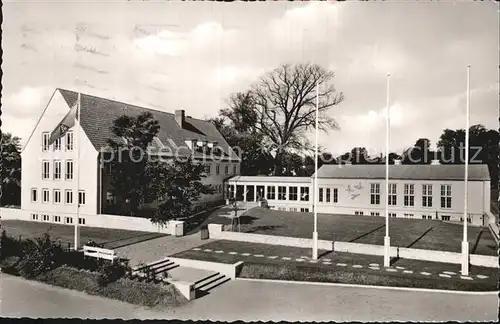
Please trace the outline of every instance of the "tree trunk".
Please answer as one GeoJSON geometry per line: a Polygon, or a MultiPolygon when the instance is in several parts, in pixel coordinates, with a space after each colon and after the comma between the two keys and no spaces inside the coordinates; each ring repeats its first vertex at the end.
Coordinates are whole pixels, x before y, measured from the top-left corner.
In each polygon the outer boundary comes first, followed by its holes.
{"type": "Polygon", "coordinates": [[[278,150],[275,157],[274,164],[274,175],[277,176],[281,176],[282,174],[282,164],[283,152],[281,152],[278,150]]]}

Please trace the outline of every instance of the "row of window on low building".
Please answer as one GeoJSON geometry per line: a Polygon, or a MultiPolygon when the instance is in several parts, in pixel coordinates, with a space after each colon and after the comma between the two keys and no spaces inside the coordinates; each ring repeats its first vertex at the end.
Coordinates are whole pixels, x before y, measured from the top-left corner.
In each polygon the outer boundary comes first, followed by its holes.
{"type": "MultiPolygon", "coordinates": [[[[451,208],[452,204],[451,185],[447,184],[444,184],[439,186],[441,187],[440,198],[441,208],[451,208]]],[[[415,206],[415,195],[414,184],[404,184],[403,200],[404,206],[408,206],[410,207],[415,206]]],[[[422,184],[422,207],[433,207],[433,185],[429,184],[422,184]]],[[[380,183],[372,183],[370,186],[370,203],[373,205],[380,205],[380,183]]],[[[397,205],[397,184],[393,183],[389,183],[388,204],[393,206],[397,205]]]]}
{"type": "MultiPolygon", "coordinates": [[[[35,203],[39,201],[43,203],[51,203],[51,190],[47,188],[41,189],[41,196],[39,200],[38,193],[39,192],[38,188],[31,188],[31,202],[35,203]]],[[[62,203],[62,189],[52,189],[52,201],[54,204],[58,204],[62,203]]],[[[73,204],[73,189],[64,189],[64,204],[73,204]]],[[[79,190],[78,195],[78,203],[81,205],[85,205],[86,199],[86,195],[84,190],[79,190]]]]}
{"type": "MultiPolygon", "coordinates": [[[[224,164],[224,174],[226,175],[230,174],[229,172],[230,168],[230,164],[226,164],[225,166],[224,164]]],[[[206,171],[207,175],[210,175],[212,171],[211,164],[208,164],[207,163],[205,173],[206,171]]],[[[218,175],[220,174],[220,169],[221,165],[220,164],[216,164],[215,167],[215,174],[218,175]]],[[[237,164],[234,164],[232,167],[232,174],[237,174],[237,164]]]]}
{"type": "MultiPolygon", "coordinates": [[[[63,139],[62,137],[55,140],[53,144],[49,145],[50,139],[50,133],[48,132],[43,132],[42,135],[42,152],[46,152],[50,151],[51,146],[53,151],[62,151],[63,145],[63,139]]],[[[72,131],[68,131],[64,137],[64,143],[65,143],[64,147],[66,151],[73,151],[74,145],[74,136],[72,131]]]]}
{"type": "MultiPolygon", "coordinates": [[[[63,223],[62,220],[64,220],[64,224],[73,224],[73,217],[64,217],[62,218],[61,216],[45,214],[31,213],[31,220],[34,221],[52,222],[55,223],[63,223]]],[[[79,218],[79,224],[81,225],[85,225],[85,218],[79,218]]]]}

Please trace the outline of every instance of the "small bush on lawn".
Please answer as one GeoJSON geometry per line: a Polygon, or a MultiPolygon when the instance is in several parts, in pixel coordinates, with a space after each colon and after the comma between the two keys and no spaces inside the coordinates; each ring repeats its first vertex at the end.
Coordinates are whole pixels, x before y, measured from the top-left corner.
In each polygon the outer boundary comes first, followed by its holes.
{"type": "Polygon", "coordinates": [[[130,273],[129,267],[125,264],[116,260],[110,262],[106,262],[101,266],[100,270],[100,274],[98,280],[99,286],[105,286],[117,280],[126,276],[126,274],[130,273]]]}
{"type": "Polygon", "coordinates": [[[0,260],[2,260],[8,257],[13,256],[20,256],[21,252],[21,245],[20,241],[8,236],[5,230],[3,230],[1,234],[0,241],[0,260]]]}
{"type": "Polygon", "coordinates": [[[19,273],[24,277],[33,278],[43,273],[51,270],[59,266],[58,261],[63,253],[61,245],[50,240],[50,237],[47,233],[40,237],[33,240],[29,239],[22,242],[22,257],[24,265],[19,273]]]}

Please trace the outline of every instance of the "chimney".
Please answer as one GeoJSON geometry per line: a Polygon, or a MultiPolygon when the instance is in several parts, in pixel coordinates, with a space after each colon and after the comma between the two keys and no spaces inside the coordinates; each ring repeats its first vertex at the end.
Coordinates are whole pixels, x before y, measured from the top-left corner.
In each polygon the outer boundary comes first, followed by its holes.
{"type": "Polygon", "coordinates": [[[180,128],[184,128],[185,116],[185,111],[183,110],[175,110],[175,119],[180,128]]]}
{"type": "Polygon", "coordinates": [[[431,161],[431,165],[440,165],[440,161],[435,159],[431,161]]]}

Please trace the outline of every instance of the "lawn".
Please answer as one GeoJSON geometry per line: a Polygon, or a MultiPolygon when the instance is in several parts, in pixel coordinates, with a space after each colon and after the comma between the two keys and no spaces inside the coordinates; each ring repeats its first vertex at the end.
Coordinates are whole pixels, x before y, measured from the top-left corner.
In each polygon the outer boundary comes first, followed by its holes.
{"type": "Polygon", "coordinates": [[[381,266],[383,262],[382,257],[366,255],[321,251],[318,263],[311,263],[311,249],[298,248],[251,243],[228,241],[221,240],[200,246],[198,250],[189,250],[176,254],[175,257],[234,264],[239,261],[245,261],[241,277],[307,281],[317,281],[375,285],[468,290],[493,290],[497,288],[498,269],[471,266],[470,276],[475,278],[469,281],[460,278],[460,265],[412,260],[393,260],[392,267],[395,271],[390,273],[381,266]],[[444,271],[450,271],[456,273],[445,279],[438,275],[444,271]],[[381,265],[378,271],[369,267],[375,264],[381,265]],[[478,275],[487,275],[487,278],[481,279],[474,277],[478,275]],[[405,273],[404,270],[412,270],[412,273],[405,273]],[[427,275],[420,273],[427,271],[427,275]]]}
{"type": "MultiPolygon", "coordinates": [[[[448,223],[437,220],[430,220],[395,218],[390,218],[389,231],[392,246],[460,252],[463,228],[461,224],[448,223]]],[[[372,244],[383,245],[385,233],[385,218],[372,216],[335,215],[329,214],[318,214],[318,230],[320,239],[338,241],[372,244]]],[[[313,227],[313,213],[288,212],[272,210],[261,208],[254,208],[240,217],[242,232],[304,238],[311,238],[313,227]]],[[[487,229],[476,227],[468,227],[468,238],[471,253],[497,256],[497,249],[492,236],[487,229]]],[[[226,218],[219,220],[214,217],[212,223],[226,224],[231,221],[226,218]]]]}
{"type": "MultiPolygon", "coordinates": [[[[48,223],[26,221],[14,220],[2,220],[2,230],[6,231],[7,235],[17,239],[20,235],[23,238],[33,238],[38,237],[47,232],[53,240],[60,240],[64,244],[69,244],[73,245],[74,241],[74,225],[64,225],[48,223]]],[[[121,247],[164,236],[164,234],[146,232],[112,229],[80,226],[80,241],[83,246],[90,238],[99,244],[103,244],[105,248],[114,249],[121,247]]]]}

